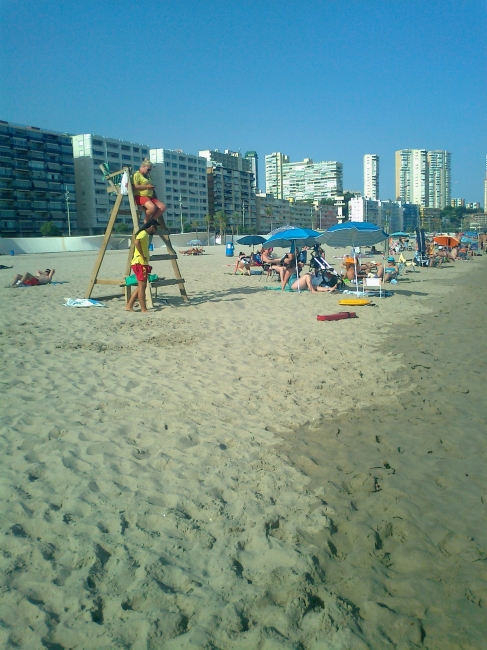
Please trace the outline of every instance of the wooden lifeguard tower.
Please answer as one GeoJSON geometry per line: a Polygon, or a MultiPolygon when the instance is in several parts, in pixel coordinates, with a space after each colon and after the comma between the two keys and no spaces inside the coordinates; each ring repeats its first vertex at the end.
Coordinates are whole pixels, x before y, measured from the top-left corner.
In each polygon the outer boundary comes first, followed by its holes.
{"type": "MultiPolygon", "coordinates": [[[[111,173],[105,165],[100,165],[101,172],[108,184],[107,192],[116,194],[116,198],[102,243],[93,270],[84,298],[90,298],[95,284],[119,286],[124,289],[126,303],[128,302],[131,292],[131,285],[126,285],[126,278],[131,274],[131,262],[133,255],[135,243],[135,234],[139,229],[139,220],[132,187],[130,179],[131,175],[131,167],[125,167],[118,171],[111,173]],[[118,215],[128,215],[132,215],[133,229],[132,239],[125,269],[125,277],[117,279],[100,279],[98,276],[113,229],[118,215]],[[121,182],[126,172],[128,179],[126,187],[126,194],[122,192],[121,182]],[[120,209],[125,195],[128,199],[130,210],[120,209]]],[[[184,280],[181,276],[177,260],[177,255],[171,243],[169,233],[162,215],[159,219],[161,227],[157,230],[166,247],[167,253],[151,255],[150,262],[165,261],[170,261],[175,279],[161,279],[147,283],[146,303],[148,308],[153,307],[151,287],[155,288],[177,284],[181,295],[184,301],[189,301],[185,288],[184,280]]]]}

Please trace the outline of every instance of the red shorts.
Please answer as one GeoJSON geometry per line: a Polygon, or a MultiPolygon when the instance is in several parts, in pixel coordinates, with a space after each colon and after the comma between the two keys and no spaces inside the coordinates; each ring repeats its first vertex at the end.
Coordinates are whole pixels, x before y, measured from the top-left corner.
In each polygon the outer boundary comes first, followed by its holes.
{"type": "Polygon", "coordinates": [[[150,201],[156,205],[159,209],[163,209],[164,211],[165,207],[164,204],[155,197],[153,195],[152,197],[135,195],[134,197],[136,205],[140,206],[144,206],[146,203],[150,201]]]}
{"type": "Polygon", "coordinates": [[[31,286],[35,286],[39,285],[39,280],[35,277],[31,277],[33,278],[27,279],[22,283],[25,285],[31,286]]]}
{"type": "Polygon", "coordinates": [[[153,268],[149,265],[136,264],[131,267],[138,281],[144,282],[147,281],[149,275],[153,268]]]}

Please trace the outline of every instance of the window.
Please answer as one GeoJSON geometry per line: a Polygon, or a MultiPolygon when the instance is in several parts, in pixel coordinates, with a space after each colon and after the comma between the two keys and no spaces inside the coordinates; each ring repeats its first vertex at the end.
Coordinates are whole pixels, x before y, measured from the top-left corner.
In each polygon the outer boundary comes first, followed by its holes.
{"type": "Polygon", "coordinates": [[[148,150],[146,149],[141,149],[141,151],[142,155],[146,155],[148,154],[148,150]]]}
{"type": "Polygon", "coordinates": [[[100,150],[97,150],[93,149],[92,151],[93,155],[105,156],[104,155],[104,151],[100,150]]]}
{"type": "Polygon", "coordinates": [[[122,151],[130,151],[130,147],[125,145],[122,145],[121,147],[122,151]]]}
{"type": "Polygon", "coordinates": [[[137,147],[133,147],[132,150],[135,153],[139,153],[139,148],[137,147]]]}
{"type": "Polygon", "coordinates": [[[179,169],[186,169],[186,165],[180,164],[179,165],[179,169]]]}
{"type": "Polygon", "coordinates": [[[129,161],[131,160],[131,156],[130,155],[126,155],[122,154],[122,160],[126,160],[129,161]]]}
{"type": "Polygon", "coordinates": [[[171,164],[172,168],[177,168],[177,163],[173,163],[171,164]]]}
{"type": "Polygon", "coordinates": [[[165,174],[166,176],[170,176],[171,174],[172,173],[168,170],[165,170],[165,174]]]}
{"type": "Polygon", "coordinates": [[[92,139],[92,145],[97,146],[102,146],[103,144],[104,143],[100,140],[98,140],[92,139]]]}

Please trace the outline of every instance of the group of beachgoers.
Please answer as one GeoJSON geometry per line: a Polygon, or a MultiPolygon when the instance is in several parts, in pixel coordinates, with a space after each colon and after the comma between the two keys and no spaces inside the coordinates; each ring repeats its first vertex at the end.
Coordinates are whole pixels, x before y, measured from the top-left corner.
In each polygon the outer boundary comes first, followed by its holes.
{"type": "MultiPolygon", "coordinates": [[[[385,282],[396,283],[399,270],[394,255],[406,249],[408,242],[401,237],[389,253],[385,264],[361,260],[353,253],[342,260],[340,274],[326,261],[323,249],[317,244],[312,248],[308,272],[301,274],[307,261],[308,247],[295,248],[280,258],[275,256],[272,248],[249,254],[240,252],[234,266],[234,273],[250,274],[252,266],[262,267],[262,271],[269,275],[276,274],[279,278],[282,290],[288,288],[293,291],[309,290],[311,293],[334,292],[344,280],[356,285],[365,277],[379,277],[385,282]]],[[[145,211],[143,226],[135,233],[134,251],[131,263],[132,270],[137,280],[137,285],[126,306],[126,311],[134,311],[134,306],[138,301],[141,312],[147,312],[145,296],[148,279],[152,268],[150,264],[150,240],[161,224],[160,218],[166,209],[166,205],[157,198],[154,184],[151,178],[152,163],[145,158],[138,171],[134,173],[131,179],[136,205],[145,211]]],[[[457,258],[466,257],[469,253],[468,246],[434,249],[434,242],[429,242],[428,255],[428,265],[435,265],[446,259],[453,261],[457,258]]],[[[16,275],[11,285],[13,287],[43,285],[51,283],[54,270],[47,269],[33,274],[16,275]]],[[[382,255],[373,245],[369,253],[373,255],[382,255]]]]}
{"type": "MultiPolygon", "coordinates": [[[[262,273],[278,276],[282,290],[288,289],[294,291],[308,290],[312,293],[336,291],[343,280],[355,284],[365,277],[375,277],[382,278],[384,282],[395,282],[399,271],[394,256],[389,256],[385,264],[365,261],[360,261],[357,255],[346,256],[342,261],[339,273],[326,260],[323,248],[316,244],[312,249],[308,247],[298,248],[286,253],[280,258],[275,256],[272,248],[266,249],[262,248],[256,253],[247,254],[241,251],[235,261],[234,274],[240,273],[250,275],[252,267],[260,267],[262,273]],[[302,274],[303,269],[307,261],[308,252],[310,252],[309,272],[302,274]]],[[[373,246],[371,253],[379,253],[373,246]]]]}

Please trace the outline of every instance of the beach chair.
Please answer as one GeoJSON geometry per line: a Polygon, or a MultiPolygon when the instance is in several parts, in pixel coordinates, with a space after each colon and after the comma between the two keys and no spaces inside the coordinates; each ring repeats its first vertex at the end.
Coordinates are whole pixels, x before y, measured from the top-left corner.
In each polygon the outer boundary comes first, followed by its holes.
{"type": "Polygon", "coordinates": [[[411,267],[414,273],[415,272],[416,273],[415,265],[414,261],[410,260],[406,260],[406,259],[402,253],[401,253],[398,261],[399,275],[401,275],[404,271],[406,268],[411,267]]]}
{"type": "Polygon", "coordinates": [[[378,287],[379,298],[383,297],[382,287],[383,283],[382,278],[376,277],[367,277],[362,279],[363,286],[363,290],[364,294],[370,295],[369,288],[371,288],[374,294],[377,294],[377,289],[378,287]]]}

